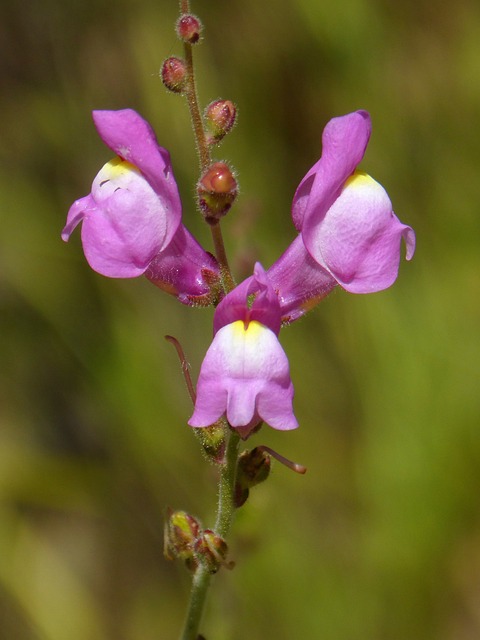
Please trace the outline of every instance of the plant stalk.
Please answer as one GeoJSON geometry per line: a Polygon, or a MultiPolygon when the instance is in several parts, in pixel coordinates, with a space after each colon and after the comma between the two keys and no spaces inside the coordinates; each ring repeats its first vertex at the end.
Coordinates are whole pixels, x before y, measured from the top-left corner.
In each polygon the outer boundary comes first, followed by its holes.
{"type": "MultiPolygon", "coordinates": [[[[185,90],[185,96],[189,109],[199,162],[201,175],[206,171],[211,164],[211,158],[210,149],[206,139],[197,93],[193,59],[193,51],[192,44],[184,41],[184,55],[187,72],[187,80],[185,90]]],[[[226,253],[221,227],[219,222],[213,225],[209,225],[211,231],[215,254],[221,270],[223,284],[226,294],[235,287],[235,282],[231,273],[226,253]]],[[[180,0],[180,10],[182,14],[190,12],[189,0],[180,0]]]]}
{"type": "MultiPolygon", "coordinates": [[[[218,498],[215,528],[215,533],[224,538],[228,535],[233,521],[235,511],[234,496],[238,453],[240,438],[233,430],[229,429],[228,440],[225,455],[225,459],[220,472],[218,498]]],[[[200,564],[196,570],[193,578],[190,599],[181,640],[197,640],[202,616],[212,578],[205,564],[200,564]]]]}

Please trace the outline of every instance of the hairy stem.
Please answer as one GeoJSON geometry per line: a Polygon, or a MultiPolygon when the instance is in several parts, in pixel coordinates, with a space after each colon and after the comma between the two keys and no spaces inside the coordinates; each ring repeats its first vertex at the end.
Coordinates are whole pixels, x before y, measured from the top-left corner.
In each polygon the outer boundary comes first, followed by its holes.
{"type": "MultiPolygon", "coordinates": [[[[188,106],[190,114],[200,166],[200,172],[202,175],[211,164],[211,158],[210,149],[206,139],[197,93],[193,59],[193,49],[190,43],[184,41],[184,55],[187,72],[187,79],[185,91],[185,96],[188,106]]],[[[235,283],[231,273],[225,249],[220,223],[210,226],[215,253],[218,262],[221,270],[223,286],[226,292],[230,291],[235,287],[235,283]]],[[[190,13],[189,0],[180,0],[180,9],[181,13],[190,13]]]]}
{"type": "MultiPolygon", "coordinates": [[[[238,453],[240,438],[233,430],[229,430],[228,442],[226,447],[225,460],[220,472],[218,498],[215,528],[215,532],[224,539],[228,534],[232,524],[235,510],[234,497],[238,453]]],[[[197,640],[201,620],[212,577],[205,564],[200,564],[193,577],[190,599],[181,640],[197,640]]]]}

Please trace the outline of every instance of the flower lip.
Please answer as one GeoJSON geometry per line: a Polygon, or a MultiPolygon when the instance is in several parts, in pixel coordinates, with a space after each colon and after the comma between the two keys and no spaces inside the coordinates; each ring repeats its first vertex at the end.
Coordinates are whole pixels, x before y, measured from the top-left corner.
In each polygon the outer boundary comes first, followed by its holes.
{"type": "Polygon", "coordinates": [[[138,169],[117,157],[102,168],[93,181],[91,194],[75,202],[68,213],[66,226],[61,236],[66,241],[75,227],[82,221],[82,242],[86,258],[92,268],[103,275],[110,277],[135,277],[142,274],[156,254],[169,244],[169,222],[161,199],[138,169]]]}
{"type": "Polygon", "coordinates": [[[232,427],[239,429],[242,437],[246,437],[262,420],[274,428],[284,430],[296,428],[298,424],[292,410],[293,388],[290,378],[288,360],[274,332],[257,321],[251,321],[247,327],[241,319],[220,328],[216,334],[203,362],[197,386],[197,398],[193,415],[189,421],[189,425],[195,427],[208,426],[216,421],[224,412],[232,427]]]}
{"type": "Polygon", "coordinates": [[[159,146],[154,133],[149,124],[132,109],[116,111],[93,111],[94,121],[101,138],[117,155],[100,170],[93,182],[91,193],[75,202],[68,212],[66,225],[62,233],[63,240],[67,241],[74,228],[82,221],[82,242],[86,258],[92,268],[100,274],[110,277],[135,277],[144,273],[152,259],[170,244],[181,222],[181,204],[167,151],[159,146]]]}
{"type": "Polygon", "coordinates": [[[171,240],[181,221],[181,201],[173,174],[170,156],[167,150],[159,145],[155,133],[149,124],[135,111],[131,109],[122,110],[96,110],[92,112],[94,123],[103,142],[116,154],[139,169],[156,193],[160,196],[169,220],[169,227],[166,239],[166,245],[171,240]]]}
{"type": "Polygon", "coordinates": [[[286,430],[299,426],[292,409],[294,391],[290,377],[288,360],[278,340],[281,320],[280,302],[271,282],[260,263],[256,263],[253,276],[244,281],[225,297],[217,308],[214,319],[214,338],[202,364],[197,386],[197,395],[194,412],[189,422],[190,426],[202,427],[211,425],[225,413],[231,426],[237,429],[243,439],[248,437],[262,421],[277,429],[286,430]]]}
{"type": "Polygon", "coordinates": [[[295,193],[292,204],[292,217],[296,230],[301,231],[306,213],[311,216],[321,217],[333,203],[348,177],[352,174],[363,157],[371,134],[371,120],[367,111],[361,110],[342,116],[334,118],[327,123],[322,135],[322,154],[320,158],[307,173],[300,183],[295,193]]]}

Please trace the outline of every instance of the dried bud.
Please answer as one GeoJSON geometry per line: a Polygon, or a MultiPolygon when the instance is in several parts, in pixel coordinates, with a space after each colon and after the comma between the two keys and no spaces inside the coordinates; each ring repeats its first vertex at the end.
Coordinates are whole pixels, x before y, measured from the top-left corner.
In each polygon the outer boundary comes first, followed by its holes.
{"type": "Polygon", "coordinates": [[[175,511],[169,510],[164,532],[164,554],[167,559],[172,560],[178,558],[185,561],[189,569],[194,569],[196,565],[194,550],[195,544],[198,538],[200,529],[200,523],[194,517],[183,511],[175,511]]]}
{"type": "Polygon", "coordinates": [[[172,56],[168,58],[163,62],[160,73],[162,81],[166,88],[175,93],[182,93],[184,90],[186,82],[187,72],[185,61],[180,58],[172,56]]]}
{"type": "Polygon", "coordinates": [[[217,223],[220,218],[226,214],[231,207],[237,195],[237,183],[230,168],[223,162],[216,162],[211,165],[202,176],[197,186],[197,190],[199,206],[207,222],[212,225],[217,223]]]}
{"type": "Polygon", "coordinates": [[[243,505],[246,501],[248,497],[250,488],[266,480],[270,472],[271,460],[270,455],[257,447],[249,451],[245,451],[239,456],[237,466],[237,473],[235,491],[235,505],[237,508],[243,505]]]}
{"type": "Polygon", "coordinates": [[[176,26],[177,36],[183,41],[190,44],[194,44],[199,41],[203,26],[200,20],[195,16],[191,14],[183,14],[178,20],[176,26]]]}
{"type": "Polygon", "coordinates": [[[205,529],[202,534],[197,540],[195,546],[195,550],[198,561],[205,565],[212,574],[217,572],[221,566],[231,569],[235,564],[232,562],[227,562],[226,559],[228,552],[228,546],[224,539],[219,536],[213,531],[209,529],[205,529]]]}
{"type": "Polygon", "coordinates": [[[231,130],[235,123],[236,119],[236,106],[229,100],[216,100],[206,107],[204,117],[206,132],[206,136],[208,144],[215,144],[221,141],[226,134],[231,130]]]}

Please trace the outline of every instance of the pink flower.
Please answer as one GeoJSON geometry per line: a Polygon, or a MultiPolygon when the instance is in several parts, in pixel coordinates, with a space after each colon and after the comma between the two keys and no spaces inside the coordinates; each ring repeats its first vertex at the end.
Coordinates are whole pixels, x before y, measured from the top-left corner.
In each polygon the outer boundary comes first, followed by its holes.
{"type": "Polygon", "coordinates": [[[280,297],[284,320],[293,320],[299,317],[326,295],[337,285],[352,293],[369,293],[379,291],[392,285],[398,274],[402,237],[406,244],[406,259],[412,259],[415,248],[415,235],[412,228],[401,223],[394,213],[388,195],[381,185],[366,174],[356,169],[363,157],[371,132],[370,116],[364,111],[358,111],[332,120],[325,127],[322,140],[323,146],[322,156],[301,181],[295,193],[292,205],[292,219],[300,234],[283,255],[268,271],[268,275],[280,297]]]}
{"type": "Polygon", "coordinates": [[[130,278],[146,274],[157,285],[179,297],[183,303],[197,302],[196,297],[208,294],[211,282],[218,278],[218,266],[212,256],[205,252],[181,223],[181,203],[168,152],[159,146],[151,126],[132,109],[116,111],[93,111],[93,119],[102,140],[117,156],[103,167],[93,181],[91,193],[75,202],[69,210],[62,237],[66,242],[77,225],[82,222],[82,243],[86,258],[92,268],[102,275],[118,278],[130,278]],[[172,270],[170,264],[172,255],[176,256],[176,269],[172,270]]]}
{"type": "Polygon", "coordinates": [[[256,263],[253,277],[243,282],[224,298],[217,308],[214,320],[214,338],[202,364],[198,382],[195,409],[189,423],[193,427],[209,426],[225,414],[230,425],[238,430],[245,439],[263,420],[275,429],[286,430],[296,428],[298,424],[292,409],[294,391],[290,377],[288,360],[277,338],[281,322],[281,313],[278,298],[261,265],[256,263]],[[248,302],[253,293],[255,297],[250,307],[248,302]]]}

